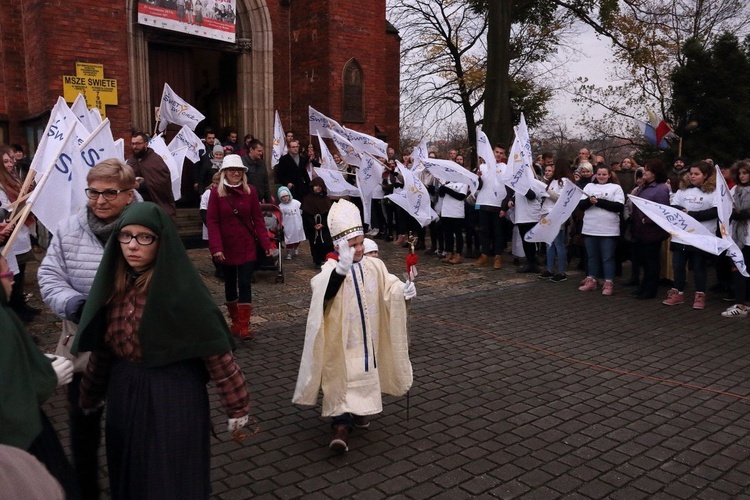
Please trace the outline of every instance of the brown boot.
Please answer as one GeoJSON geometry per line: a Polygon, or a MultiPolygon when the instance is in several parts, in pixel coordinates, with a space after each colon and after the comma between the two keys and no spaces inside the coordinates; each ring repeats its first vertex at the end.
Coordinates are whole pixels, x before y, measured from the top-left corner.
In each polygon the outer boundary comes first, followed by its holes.
{"type": "Polygon", "coordinates": [[[225,303],[231,320],[230,329],[233,335],[239,335],[240,327],[238,313],[238,304],[236,300],[234,301],[225,303]]]}
{"type": "Polygon", "coordinates": [[[449,263],[452,258],[453,260],[453,258],[455,254],[451,252],[452,253],[446,253],[446,256],[440,259],[441,262],[445,263],[449,263]]]}
{"type": "Polygon", "coordinates": [[[252,304],[248,303],[240,303],[237,305],[238,309],[238,331],[237,335],[240,339],[244,340],[253,338],[253,333],[249,330],[249,326],[252,310],[252,304]]]}
{"type": "Polygon", "coordinates": [[[498,270],[502,268],[502,256],[498,255],[497,254],[494,258],[493,269],[498,270]]]}
{"type": "Polygon", "coordinates": [[[455,253],[452,259],[449,260],[448,263],[453,265],[462,263],[463,262],[463,258],[461,254],[459,253],[455,253]]]}
{"type": "Polygon", "coordinates": [[[338,424],[333,427],[333,432],[332,439],[329,445],[329,449],[336,452],[340,453],[348,451],[347,441],[348,437],[348,430],[346,424],[338,424]]]}
{"type": "Polygon", "coordinates": [[[475,267],[480,267],[485,266],[488,264],[489,260],[488,256],[485,254],[481,254],[477,260],[473,263],[471,264],[475,267]]]}

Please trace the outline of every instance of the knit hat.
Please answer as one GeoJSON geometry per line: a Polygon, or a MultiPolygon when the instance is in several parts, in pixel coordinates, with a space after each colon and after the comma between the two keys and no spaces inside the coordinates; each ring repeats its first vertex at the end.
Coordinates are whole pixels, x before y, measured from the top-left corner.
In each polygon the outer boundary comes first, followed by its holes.
{"type": "Polygon", "coordinates": [[[286,186],[282,186],[278,189],[277,193],[279,201],[281,201],[284,195],[286,195],[292,198],[292,195],[290,190],[286,186]]]}
{"type": "Polygon", "coordinates": [[[327,218],[328,224],[334,245],[337,245],[342,242],[364,234],[360,213],[358,207],[345,199],[341,199],[332,205],[327,218]]]}
{"type": "Polygon", "coordinates": [[[240,156],[235,154],[230,154],[225,156],[220,167],[220,171],[231,168],[240,169],[247,171],[247,167],[244,165],[240,156]]]}
{"type": "Polygon", "coordinates": [[[212,154],[216,154],[219,153],[223,154],[224,152],[224,148],[218,143],[213,146],[212,154]]]}
{"type": "Polygon", "coordinates": [[[364,254],[368,254],[371,252],[377,252],[379,249],[377,243],[373,240],[369,238],[365,238],[364,241],[364,254]]]}

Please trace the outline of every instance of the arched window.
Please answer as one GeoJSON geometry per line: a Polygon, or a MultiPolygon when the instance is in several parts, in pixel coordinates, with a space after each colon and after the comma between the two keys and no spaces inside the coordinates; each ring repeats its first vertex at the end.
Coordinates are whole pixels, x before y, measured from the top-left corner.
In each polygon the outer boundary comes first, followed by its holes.
{"type": "Polygon", "coordinates": [[[343,122],[365,122],[363,99],[363,74],[361,66],[355,59],[351,59],[344,67],[343,76],[343,90],[344,94],[343,103],[343,122]]]}

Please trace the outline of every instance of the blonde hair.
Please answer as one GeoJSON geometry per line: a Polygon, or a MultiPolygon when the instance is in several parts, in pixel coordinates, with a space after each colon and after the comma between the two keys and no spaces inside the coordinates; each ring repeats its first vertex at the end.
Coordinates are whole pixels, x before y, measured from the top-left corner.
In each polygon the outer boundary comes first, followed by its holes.
{"type": "MultiPolygon", "coordinates": [[[[220,171],[220,176],[219,183],[217,189],[218,195],[221,197],[226,197],[228,194],[226,188],[225,182],[226,176],[226,169],[220,171]]],[[[248,184],[246,174],[243,174],[241,181],[242,190],[247,194],[251,194],[251,190],[248,184]]]]}
{"type": "Polygon", "coordinates": [[[113,181],[122,189],[132,189],[135,185],[135,176],[134,172],[130,166],[121,162],[113,157],[100,162],[90,169],[86,178],[88,184],[95,181],[113,181]]]}

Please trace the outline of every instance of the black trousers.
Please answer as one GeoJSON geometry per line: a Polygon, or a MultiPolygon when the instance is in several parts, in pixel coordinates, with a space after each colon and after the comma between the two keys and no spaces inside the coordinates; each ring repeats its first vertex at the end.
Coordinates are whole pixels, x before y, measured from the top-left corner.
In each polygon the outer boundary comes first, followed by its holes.
{"type": "Polygon", "coordinates": [[[636,241],[633,248],[635,252],[635,259],[638,263],[643,273],[643,277],[638,290],[640,295],[652,298],[657,296],[658,290],[658,285],[660,274],[660,256],[661,242],[642,242],[636,241]]]}

